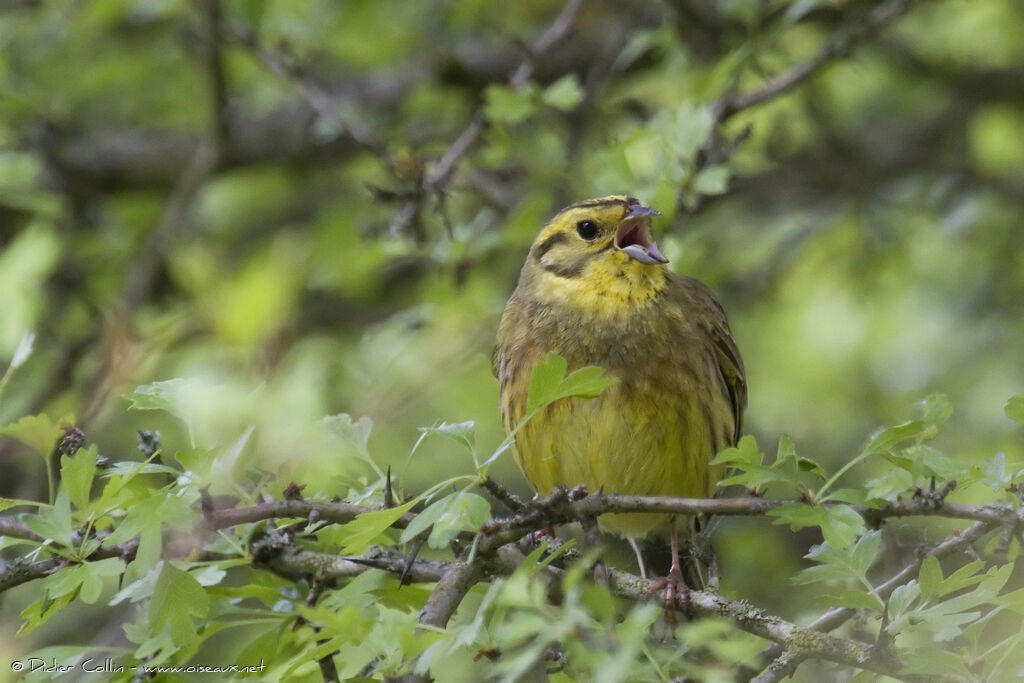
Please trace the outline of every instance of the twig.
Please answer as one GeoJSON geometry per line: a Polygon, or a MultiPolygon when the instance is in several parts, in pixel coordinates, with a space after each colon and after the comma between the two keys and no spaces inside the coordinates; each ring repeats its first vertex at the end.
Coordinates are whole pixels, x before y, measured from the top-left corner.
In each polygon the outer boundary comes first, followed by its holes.
{"type": "Polygon", "coordinates": [[[838,31],[822,46],[814,57],[805,62],[796,65],[771,79],[761,87],[745,93],[725,95],[715,102],[712,108],[716,121],[720,123],[739,112],[770,100],[792,89],[817,73],[826,65],[847,55],[856,43],[870,38],[880,30],[900,17],[909,9],[914,0],[890,0],[871,10],[864,25],[846,27],[838,31]]]}
{"type": "MultiPolygon", "coordinates": [[[[993,522],[979,521],[964,531],[941,542],[920,558],[910,563],[874,590],[882,600],[888,598],[897,587],[903,585],[916,576],[924,560],[930,557],[941,558],[970,546],[974,542],[995,528],[993,522]]],[[[772,660],[779,666],[771,666],[760,674],[755,680],[759,683],[774,683],[790,675],[800,662],[796,661],[779,662],[778,658],[783,654],[783,648],[776,644],[765,649],[761,654],[762,660],[772,660]]],[[[855,615],[856,610],[849,608],[837,608],[829,610],[806,627],[811,630],[823,632],[833,630],[855,615]]]]}
{"type": "Polygon", "coordinates": [[[202,0],[201,5],[204,26],[202,39],[204,64],[207,73],[212,124],[212,139],[219,151],[218,156],[222,157],[228,149],[230,142],[228,115],[228,105],[227,82],[223,66],[222,52],[220,47],[221,21],[220,0],[202,0]]]}
{"type": "Polygon", "coordinates": [[[266,45],[252,29],[237,22],[232,22],[229,29],[231,33],[238,42],[252,51],[266,67],[278,75],[296,84],[303,98],[311,109],[324,119],[345,131],[351,139],[363,147],[383,156],[386,151],[386,145],[368,128],[349,117],[343,117],[340,110],[340,105],[344,100],[334,96],[309,76],[305,67],[281,48],[272,48],[266,45]]]}
{"type": "MultiPolygon", "coordinates": [[[[415,196],[406,203],[393,221],[392,232],[399,233],[418,219],[424,198],[434,193],[443,192],[446,184],[461,160],[473,146],[486,128],[486,119],[482,105],[473,114],[468,124],[441,157],[437,164],[427,170],[415,196]]],[[[536,59],[563,39],[570,31],[583,4],[583,0],[568,0],[555,20],[529,47],[527,54],[517,67],[508,82],[510,88],[519,89],[528,82],[536,67],[536,59]]]]}

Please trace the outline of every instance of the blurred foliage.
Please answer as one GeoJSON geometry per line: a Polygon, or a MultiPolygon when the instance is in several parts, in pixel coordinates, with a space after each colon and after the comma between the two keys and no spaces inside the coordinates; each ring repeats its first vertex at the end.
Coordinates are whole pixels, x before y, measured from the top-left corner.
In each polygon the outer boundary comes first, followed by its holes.
{"type": "MultiPolygon", "coordinates": [[[[764,445],[790,436],[802,455],[780,448],[778,462],[798,472],[803,458],[832,473],[864,452],[864,435],[905,418],[908,406],[940,392],[955,409],[933,443],[956,467],[926,452],[910,458],[941,479],[998,468],[1000,453],[1020,454],[1020,409],[1003,406],[1024,384],[1024,266],[1020,218],[1024,204],[1024,8],[1017,0],[919,1],[889,27],[860,41],[806,81],[715,126],[715,101],[754,90],[868,18],[874,2],[758,0],[585,3],[571,32],[533,60],[533,75],[519,88],[509,81],[563,6],[546,0],[512,3],[374,0],[296,2],[116,0],[64,3],[17,0],[0,5],[0,362],[17,361],[0,389],[0,425],[20,425],[18,439],[0,437],[1,496],[82,508],[89,495],[81,452],[54,459],[46,445],[65,419],[116,463],[136,459],[136,430],[160,430],[165,450],[147,466],[195,473],[214,492],[251,500],[254,481],[278,496],[290,480],[308,486],[303,494],[378,502],[377,474],[390,465],[410,496],[472,470],[473,458],[449,439],[419,439],[422,427],[475,423],[474,453],[491,454],[503,441],[489,359],[498,318],[534,234],[559,207],[581,198],[616,193],[637,195],[665,214],[655,225],[672,269],[704,279],[721,296],[745,359],[751,392],[746,431],[764,445]],[[449,177],[433,187],[427,180],[479,110],[486,126],[449,177]]],[[[822,604],[784,587],[822,534],[737,518],[717,532],[723,590],[802,622],[819,613],[822,604]]],[[[81,594],[67,614],[18,640],[0,639],[5,660],[51,643],[125,645],[119,622],[103,605],[121,568],[104,559],[47,586],[48,601],[81,594]]],[[[604,617],[592,590],[572,596],[593,621],[563,624],[628,649],[653,617],[641,606],[622,623],[604,617]]],[[[208,572],[165,565],[150,587],[166,601],[230,589],[208,572]]],[[[842,483],[886,499],[918,481],[896,477],[890,459],[861,459],[842,483]]],[[[899,521],[885,551],[892,568],[957,525],[899,521]]],[[[411,637],[419,594],[390,582],[387,627],[411,637]]],[[[13,634],[24,609],[49,609],[33,583],[12,592],[0,606],[0,630],[13,634]]],[[[726,645],[710,621],[685,626],[679,638],[702,652],[726,645]]],[[[270,606],[291,583],[255,573],[247,589],[270,606]]],[[[525,483],[508,455],[496,459],[489,474],[525,495],[525,483]]],[[[196,491],[160,509],[159,519],[189,522],[196,491]]],[[[889,624],[941,591],[923,580],[889,624]]],[[[864,533],[840,519],[825,521],[834,544],[864,533]]],[[[185,625],[156,605],[147,616],[181,638],[185,625]]],[[[134,528],[151,539],[143,565],[156,563],[152,518],[141,514],[134,528]]],[[[991,491],[975,485],[953,495],[964,503],[991,501],[991,491]]],[[[34,522],[57,538],[70,530],[70,516],[34,522]]],[[[118,471],[128,489],[143,497],[146,476],[118,471]]],[[[349,629],[348,617],[321,603],[310,610],[349,629]]],[[[251,641],[252,652],[276,647],[274,631],[251,641]]],[[[381,588],[379,577],[344,589],[353,593],[381,588]]],[[[224,607],[221,596],[186,619],[224,607]]],[[[462,501],[469,519],[480,517],[479,503],[462,501]]],[[[807,527],[797,513],[775,521],[807,527]]],[[[978,586],[997,579],[975,567],[978,586]]],[[[745,661],[739,646],[722,661],[745,661]]],[[[747,445],[745,467],[760,454],[747,445]]],[[[510,617],[501,628],[528,628],[510,617]]]]}

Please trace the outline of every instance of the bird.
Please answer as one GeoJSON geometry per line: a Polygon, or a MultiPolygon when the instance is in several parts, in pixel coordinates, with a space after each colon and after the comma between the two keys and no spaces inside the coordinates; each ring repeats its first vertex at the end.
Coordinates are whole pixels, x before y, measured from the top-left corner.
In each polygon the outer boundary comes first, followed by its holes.
{"type": "MultiPolygon", "coordinates": [[[[561,486],[583,486],[589,491],[650,496],[711,497],[724,471],[710,462],[718,452],[738,443],[748,396],[743,362],[721,304],[707,286],[695,278],[674,273],[650,232],[651,217],[662,215],[634,197],[617,195],[579,201],[563,209],[541,230],[532,245],[500,321],[491,364],[500,386],[500,406],[505,433],[514,434],[512,447],[516,461],[534,490],[542,496],[561,486]],[[532,368],[551,352],[566,358],[568,371],[595,364],[617,381],[595,398],[567,397],[549,404],[516,430],[525,415],[532,368]]],[[[644,513],[605,513],[598,518],[598,529],[624,537],[636,552],[640,573],[647,578],[638,540],[669,535],[673,561],[666,582],[666,604],[673,605],[674,595],[687,590],[681,571],[676,516],[644,513]]],[[[685,533],[695,534],[695,522],[690,518],[685,533]]]]}

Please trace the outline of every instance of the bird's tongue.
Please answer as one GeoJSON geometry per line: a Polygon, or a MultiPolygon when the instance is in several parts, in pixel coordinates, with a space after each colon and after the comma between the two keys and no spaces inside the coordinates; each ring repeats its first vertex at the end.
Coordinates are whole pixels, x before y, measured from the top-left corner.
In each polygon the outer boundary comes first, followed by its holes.
{"type": "Polygon", "coordinates": [[[625,219],[621,224],[615,242],[615,247],[638,261],[648,264],[663,264],[669,261],[662,253],[655,242],[651,239],[644,218],[640,216],[625,219]]]}

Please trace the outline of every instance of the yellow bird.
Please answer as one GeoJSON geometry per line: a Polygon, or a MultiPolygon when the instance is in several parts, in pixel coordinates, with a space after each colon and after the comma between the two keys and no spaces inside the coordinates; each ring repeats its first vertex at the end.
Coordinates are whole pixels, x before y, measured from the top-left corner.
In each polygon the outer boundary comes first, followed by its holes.
{"type": "MultiPolygon", "coordinates": [[[[691,497],[710,497],[723,472],[709,463],[718,452],[738,442],[747,395],[742,361],[722,308],[707,286],[693,278],[672,273],[649,231],[650,216],[661,215],[633,197],[612,196],[579,202],[562,210],[541,231],[532,246],[501,321],[493,361],[494,374],[500,383],[501,409],[505,430],[510,433],[525,415],[529,382],[533,366],[551,351],[566,358],[570,370],[594,364],[620,380],[594,399],[574,397],[558,400],[541,411],[515,434],[514,457],[535,490],[544,495],[559,484],[622,494],[691,497]]],[[[625,537],[636,551],[642,574],[645,570],[636,539],[671,532],[673,555],[669,580],[681,578],[674,516],[633,513],[601,515],[599,527],[625,537]]]]}

